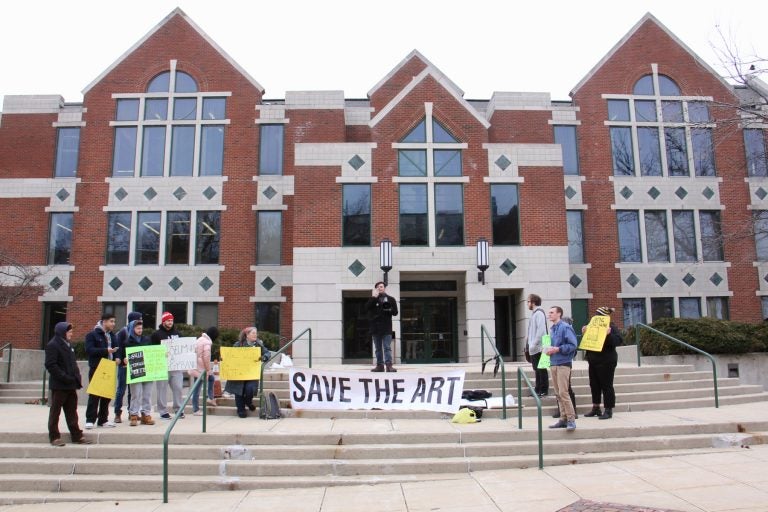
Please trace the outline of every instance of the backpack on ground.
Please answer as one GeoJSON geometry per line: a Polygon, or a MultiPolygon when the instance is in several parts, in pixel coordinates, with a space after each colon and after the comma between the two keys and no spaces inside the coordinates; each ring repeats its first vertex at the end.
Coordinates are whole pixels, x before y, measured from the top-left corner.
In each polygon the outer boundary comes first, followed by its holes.
{"type": "Polygon", "coordinates": [[[274,393],[275,392],[271,392],[265,397],[264,404],[264,409],[260,413],[260,417],[263,419],[278,419],[282,417],[282,414],[280,408],[279,401],[274,393]]]}

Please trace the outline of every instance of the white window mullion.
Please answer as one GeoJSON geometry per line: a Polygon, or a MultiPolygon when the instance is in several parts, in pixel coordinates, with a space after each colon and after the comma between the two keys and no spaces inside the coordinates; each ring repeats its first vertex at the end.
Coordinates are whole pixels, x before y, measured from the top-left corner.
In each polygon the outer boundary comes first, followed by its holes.
{"type": "Polygon", "coordinates": [[[158,254],[158,264],[162,267],[166,265],[166,248],[167,226],[167,222],[168,212],[165,210],[161,211],[160,226],[159,225],[160,230],[158,254]]]}
{"type": "Polygon", "coordinates": [[[435,209],[436,207],[434,189],[435,183],[434,178],[427,178],[427,194],[428,226],[428,242],[430,247],[436,247],[436,214],[435,209]]]}

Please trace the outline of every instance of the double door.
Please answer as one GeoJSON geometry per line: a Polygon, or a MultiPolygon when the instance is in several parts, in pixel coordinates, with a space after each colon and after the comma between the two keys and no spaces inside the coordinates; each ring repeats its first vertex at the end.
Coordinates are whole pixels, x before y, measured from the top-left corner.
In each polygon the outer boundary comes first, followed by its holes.
{"type": "Polygon", "coordinates": [[[403,363],[416,363],[420,364],[458,362],[457,316],[456,298],[428,298],[408,297],[402,299],[400,303],[401,337],[399,349],[403,363]]]}

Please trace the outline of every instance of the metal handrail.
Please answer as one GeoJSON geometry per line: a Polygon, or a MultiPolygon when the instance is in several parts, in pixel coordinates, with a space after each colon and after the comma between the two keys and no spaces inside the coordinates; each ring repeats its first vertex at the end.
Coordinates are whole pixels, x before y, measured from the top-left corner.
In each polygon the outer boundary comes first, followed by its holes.
{"type": "Polygon", "coordinates": [[[543,470],[543,437],[542,414],[542,406],[541,401],[538,395],[535,391],[535,387],[531,383],[528,377],[524,372],[522,367],[518,367],[517,370],[518,407],[518,427],[521,431],[522,427],[522,415],[523,411],[522,404],[522,380],[524,379],[532,395],[536,402],[538,418],[538,443],[539,469],[543,470]]]}
{"type": "Polygon", "coordinates": [[[639,368],[641,365],[640,328],[643,328],[696,352],[705,356],[709,359],[712,365],[715,407],[719,409],[719,399],[716,363],[714,357],[710,354],[700,349],[680,340],[668,335],[645,324],[641,323],[634,324],[635,330],[635,339],[637,347],[637,364],[639,368]]]}
{"type": "Polygon", "coordinates": [[[263,381],[264,370],[266,366],[280,355],[284,353],[288,347],[289,347],[306,333],[308,333],[308,364],[309,368],[312,368],[312,328],[307,328],[300,333],[282,347],[275,351],[269,359],[261,364],[260,374],[258,394],[259,398],[259,415],[262,419],[266,419],[264,413],[264,400],[263,381]]]}
{"type": "MultiPolygon", "coordinates": [[[[502,396],[502,419],[507,420],[506,388],[506,376],[503,358],[501,356],[497,348],[495,343],[491,342],[491,347],[492,347],[500,364],[501,374],[502,396]]],[[[481,324],[481,360],[484,360],[484,344],[486,336],[490,341],[494,340],[487,331],[484,325],[481,324]]]]}
{"type": "Polygon", "coordinates": [[[0,352],[4,351],[7,347],[9,349],[7,370],[6,381],[8,384],[10,381],[11,370],[12,358],[12,344],[13,343],[9,342],[1,347],[0,348],[0,352]]]}
{"type": "Polygon", "coordinates": [[[197,378],[190,388],[189,392],[179,408],[176,412],[165,432],[163,444],[163,502],[168,504],[168,447],[170,435],[172,430],[183,413],[193,394],[195,389],[202,379],[202,405],[203,409],[202,424],[202,433],[206,433],[207,407],[207,384],[208,380],[206,371],[203,371],[201,375],[197,378]]]}

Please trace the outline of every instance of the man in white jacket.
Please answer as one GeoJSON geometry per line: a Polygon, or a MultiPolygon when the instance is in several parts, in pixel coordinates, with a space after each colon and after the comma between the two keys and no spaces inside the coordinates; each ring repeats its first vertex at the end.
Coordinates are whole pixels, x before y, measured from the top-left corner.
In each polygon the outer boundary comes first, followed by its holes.
{"type": "Polygon", "coordinates": [[[529,321],[528,327],[527,344],[527,351],[530,355],[531,362],[535,376],[535,392],[541,397],[547,396],[549,389],[549,381],[547,369],[538,369],[538,364],[541,357],[542,349],[542,337],[547,334],[546,315],[545,311],[540,307],[542,302],[541,297],[535,294],[529,294],[527,302],[528,309],[532,311],[532,315],[529,321]]]}

